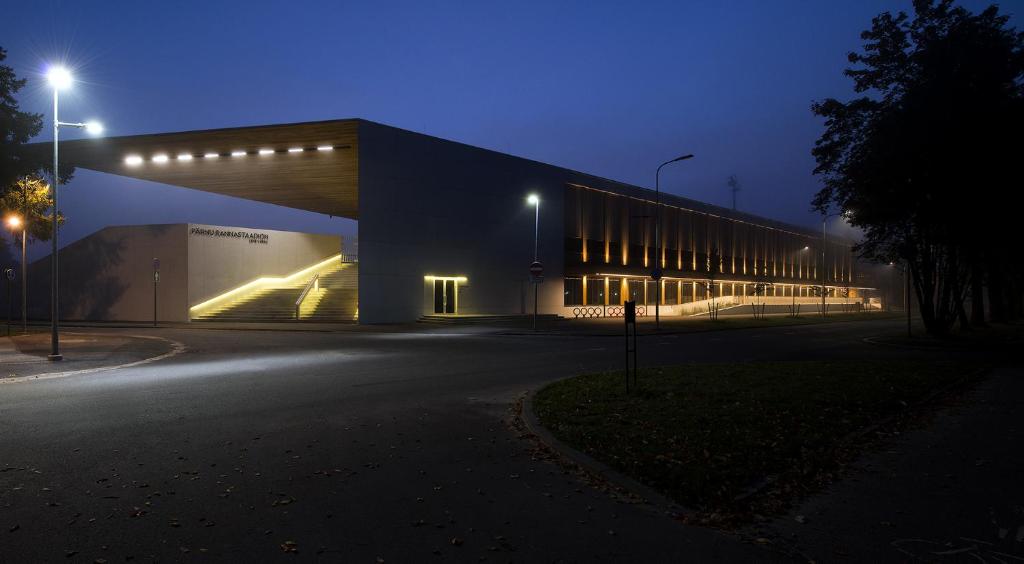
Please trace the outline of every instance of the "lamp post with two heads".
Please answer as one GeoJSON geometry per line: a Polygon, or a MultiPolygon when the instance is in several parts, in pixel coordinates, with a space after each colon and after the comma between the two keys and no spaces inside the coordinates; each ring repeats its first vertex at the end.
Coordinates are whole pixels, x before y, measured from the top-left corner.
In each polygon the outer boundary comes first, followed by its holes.
{"type": "Polygon", "coordinates": [[[102,126],[96,122],[77,123],[60,121],[58,109],[59,105],[59,91],[70,88],[73,83],[73,77],[67,69],[59,66],[54,66],[47,72],[47,78],[53,89],[53,159],[52,184],[52,203],[51,218],[52,222],[51,247],[51,352],[48,356],[48,360],[59,361],[63,358],[60,353],[58,327],[59,323],[58,286],[59,279],[58,272],[58,203],[59,181],[59,133],[60,127],[70,127],[84,129],[89,133],[98,134],[102,132],[102,126]]]}

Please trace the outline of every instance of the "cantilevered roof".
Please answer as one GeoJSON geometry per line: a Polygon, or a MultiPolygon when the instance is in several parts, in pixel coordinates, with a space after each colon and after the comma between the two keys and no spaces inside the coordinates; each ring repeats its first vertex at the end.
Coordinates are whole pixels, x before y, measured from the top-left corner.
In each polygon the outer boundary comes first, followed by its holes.
{"type": "MultiPolygon", "coordinates": [[[[60,146],[61,162],[82,168],[343,217],[358,219],[358,119],[314,122],[61,141],[60,146]]],[[[40,147],[49,147],[50,143],[38,143],[40,147]]]]}

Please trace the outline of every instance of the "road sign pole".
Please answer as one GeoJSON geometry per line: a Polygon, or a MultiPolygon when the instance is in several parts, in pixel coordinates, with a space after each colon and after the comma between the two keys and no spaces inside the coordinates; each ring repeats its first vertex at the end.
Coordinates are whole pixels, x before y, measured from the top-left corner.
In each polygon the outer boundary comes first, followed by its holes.
{"type": "Polygon", "coordinates": [[[535,260],[530,266],[529,270],[534,289],[534,301],[533,324],[533,330],[537,330],[539,291],[538,286],[543,280],[543,266],[539,261],[535,260]]]}
{"type": "Polygon", "coordinates": [[[12,294],[11,290],[12,286],[12,282],[14,275],[13,269],[7,269],[7,296],[8,300],[7,317],[7,336],[11,337],[12,298],[12,294]]]}
{"type": "Polygon", "coordinates": [[[158,318],[157,315],[157,290],[159,279],[159,274],[160,262],[158,258],[153,258],[153,326],[156,327],[158,318]]]}
{"type": "Polygon", "coordinates": [[[534,286],[534,302],[533,325],[533,329],[535,332],[537,328],[538,306],[538,297],[539,293],[538,286],[538,282],[535,280],[533,284],[534,286]]]}

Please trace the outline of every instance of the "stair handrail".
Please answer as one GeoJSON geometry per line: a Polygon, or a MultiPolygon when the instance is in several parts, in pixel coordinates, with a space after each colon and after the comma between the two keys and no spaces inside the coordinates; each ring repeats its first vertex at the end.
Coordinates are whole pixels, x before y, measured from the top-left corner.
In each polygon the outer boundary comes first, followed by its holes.
{"type": "Polygon", "coordinates": [[[299,320],[300,307],[302,303],[311,289],[319,289],[319,273],[317,273],[308,281],[295,303],[295,321],[299,320]]]}

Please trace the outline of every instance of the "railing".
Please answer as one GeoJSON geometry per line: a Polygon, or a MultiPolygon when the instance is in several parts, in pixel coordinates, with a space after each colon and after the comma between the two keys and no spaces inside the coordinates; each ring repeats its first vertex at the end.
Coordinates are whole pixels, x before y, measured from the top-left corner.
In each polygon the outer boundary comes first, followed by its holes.
{"type": "MultiPolygon", "coordinates": [[[[614,306],[585,306],[575,307],[571,310],[575,318],[623,317],[625,307],[616,305],[614,306]]],[[[636,306],[636,315],[640,317],[646,316],[647,308],[643,305],[636,306]]]]}
{"type": "Polygon", "coordinates": [[[299,320],[300,310],[301,305],[307,296],[311,289],[319,290],[319,273],[316,273],[307,283],[295,303],[295,321],[299,320]]]}

